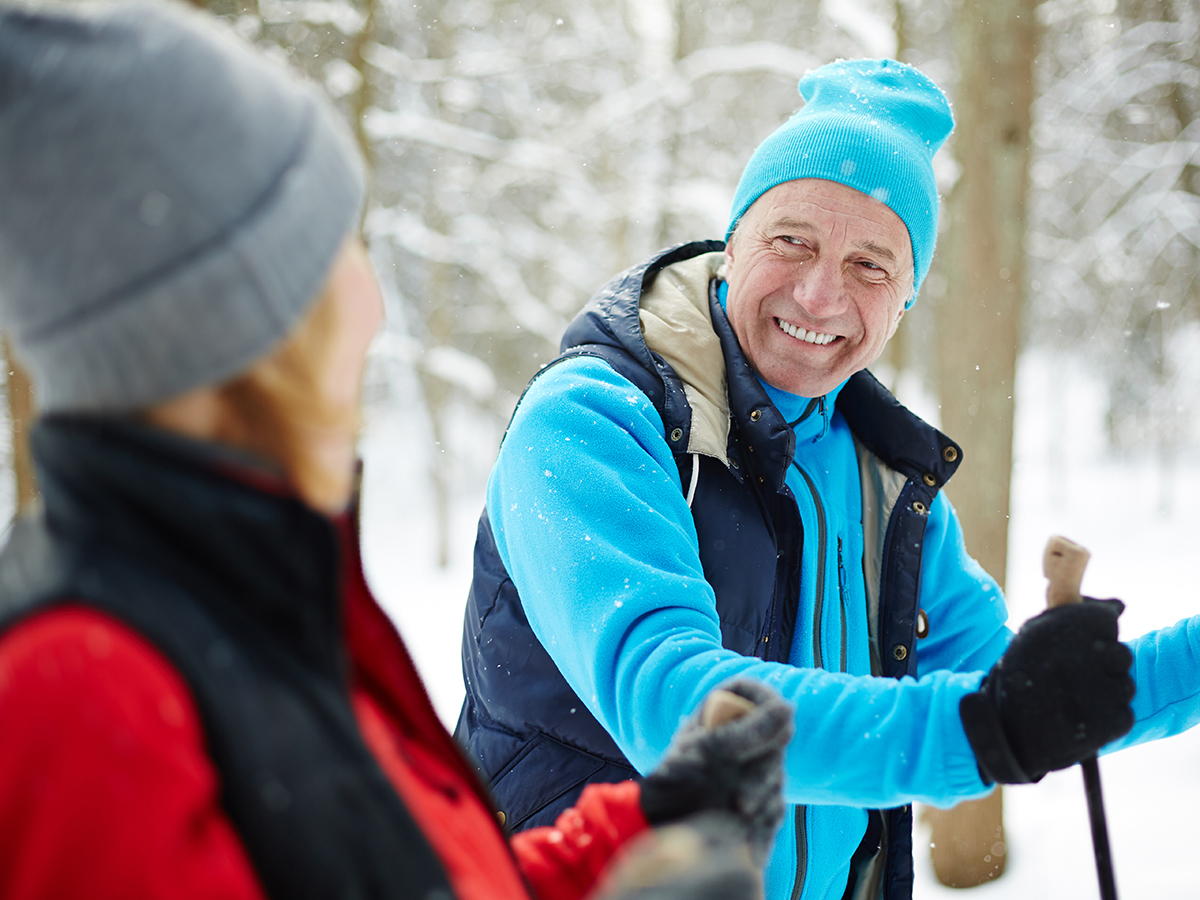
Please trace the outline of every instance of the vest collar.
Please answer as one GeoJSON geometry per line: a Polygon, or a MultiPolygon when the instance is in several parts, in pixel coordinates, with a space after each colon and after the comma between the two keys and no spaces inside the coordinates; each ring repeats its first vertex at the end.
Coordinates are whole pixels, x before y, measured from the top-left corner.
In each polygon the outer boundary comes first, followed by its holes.
{"type": "Polygon", "coordinates": [[[691,413],[687,452],[711,456],[729,466],[728,449],[730,418],[726,379],[726,362],[721,340],[715,332],[709,302],[709,289],[724,262],[724,254],[718,251],[705,253],[673,264],[663,269],[641,297],[638,314],[642,338],[651,352],[668,364],[681,380],[691,413]]]}
{"type": "Polygon", "coordinates": [[[795,437],[788,422],[770,400],[739,345],[717,296],[725,254],[712,250],[675,261],[663,267],[641,295],[638,313],[642,339],[654,358],[664,361],[681,381],[691,415],[686,452],[716,457],[740,480],[744,477],[749,454],[754,454],[755,470],[776,489],[782,488],[795,449],[795,437]],[[736,438],[731,440],[733,422],[737,424],[736,438]]]}
{"type": "Polygon", "coordinates": [[[247,465],[244,459],[220,448],[122,420],[56,416],[39,421],[30,436],[48,526],[100,547],[103,552],[131,556],[141,565],[160,568],[170,579],[185,583],[231,615],[247,616],[287,641],[305,662],[328,674],[344,677],[341,642],[339,539],[335,522],[307,506],[273,473],[247,465]]]}

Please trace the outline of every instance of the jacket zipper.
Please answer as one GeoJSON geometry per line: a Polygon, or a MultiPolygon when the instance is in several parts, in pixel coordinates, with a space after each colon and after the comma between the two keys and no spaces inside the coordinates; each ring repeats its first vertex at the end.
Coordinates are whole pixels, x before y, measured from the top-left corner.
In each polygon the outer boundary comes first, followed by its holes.
{"type": "Polygon", "coordinates": [[[839,594],[841,605],[841,647],[839,672],[847,672],[848,645],[847,632],[848,605],[846,598],[846,579],[843,555],[843,543],[840,535],[837,539],[837,558],[839,594]]]}
{"type": "MultiPolygon", "coordinates": [[[[816,596],[813,618],[813,664],[815,668],[824,668],[823,655],[821,646],[823,605],[825,589],[825,569],[827,536],[825,511],[815,484],[806,471],[793,460],[793,466],[803,479],[812,498],[817,518],[817,573],[816,596]]],[[[797,806],[795,819],[796,871],[791,900],[799,900],[803,890],[807,864],[806,806],[797,806]]],[[[843,631],[843,658],[845,653],[845,636],[843,631]]]]}
{"type": "Polygon", "coordinates": [[[827,411],[826,398],[823,394],[819,399],[819,414],[821,418],[822,427],[820,433],[812,439],[812,443],[816,443],[828,433],[829,417],[826,413],[827,411]]]}
{"type": "Polygon", "coordinates": [[[799,805],[795,808],[794,819],[794,827],[796,838],[797,857],[796,874],[790,900],[800,900],[806,875],[807,861],[806,814],[806,806],[799,805]]]}
{"type": "MultiPolygon", "coordinates": [[[[821,645],[821,627],[825,587],[826,546],[827,542],[825,511],[815,484],[806,471],[793,459],[792,465],[803,479],[812,498],[817,518],[817,581],[813,623],[813,664],[815,668],[824,668],[823,655],[821,645]]],[[[806,875],[807,863],[806,806],[796,806],[794,823],[796,851],[796,872],[791,896],[792,900],[799,900],[802,894],[806,875]]],[[[799,418],[789,425],[793,428],[817,411],[822,418],[822,429],[814,442],[826,434],[828,427],[825,396],[811,400],[799,418]]],[[[838,543],[839,577],[839,592],[842,596],[841,671],[845,670],[847,652],[843,569],[841,563],[841,540],[839,536],[838,543]]]]}
{"type": "Polygon", "coordinates": [[[813,618],[813,664],[815,668],[825,668],[821,643],[821,629],[825,588],[825,579],[826,547],[827,541],[825,512],[815,484],[805,470],[793,461],[792,465],[801,476],[806,484],[813,501],[817,519],[817,562],[816,595],[813,618]]]}
{"type": "Polygon", "coordinates": [[[798,418],[788,424],[792,430],[799,424],[807,419],[819,406],[823,415],[824,408],[824,396],[811,399],[804,410],[798,418]]]}

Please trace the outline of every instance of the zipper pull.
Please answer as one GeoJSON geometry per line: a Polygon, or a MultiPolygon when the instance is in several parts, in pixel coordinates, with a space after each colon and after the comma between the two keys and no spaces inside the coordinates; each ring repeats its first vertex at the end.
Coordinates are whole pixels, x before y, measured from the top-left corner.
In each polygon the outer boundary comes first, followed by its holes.
{"type": "Polygon", "coordinates": [[[843,555],[843,541],[840,534],[837,538],[837,564],[841,622],[841,642],[840,665],[839,671],[847,672],[847,661],[848,649],[847,645],[848,617],[848,607],[846,599],[846,576],[843,555]]]}
{"type": "Polygon", "coordinates": [[[840,536],[837,539],[837,558],[839,585],[839,591],[841,592],[844,603],[845,585],[845,573],[843,557],[843,542],[840,536]]]}
{"type": "Polygon", "coordinates": [[[827,406],[826,395],[822,395],[818,400],[818,414],[821,420],[821,431],[812,439],[811,443],[815,443],[822,439],[828,432],[829,422],[829,418],[827,414],[827,406]]]}

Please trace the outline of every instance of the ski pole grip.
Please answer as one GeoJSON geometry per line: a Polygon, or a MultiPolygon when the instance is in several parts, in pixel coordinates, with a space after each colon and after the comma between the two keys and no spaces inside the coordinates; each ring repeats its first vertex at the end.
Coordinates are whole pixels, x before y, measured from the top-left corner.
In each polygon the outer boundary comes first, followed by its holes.
{"type": "Polygon", "coordinates": [[[752,701],[728,690],[718,689],[713,691],[705,701],[701,715],[701,723],[704,728],[711,729],[719,727],[742,717],[755,708],[756,704],[752,701]]]}
{"type": "Polygon", "coordinates": [[[1044,574],[1048,580],[1047,591],[1047,603],[1050,608],[1081,602],[1081,584],[1083,575],[1090,557],[1090,552],[1080,545],[1062,536],[1052,536],[1048,541],[1044,552],[1043,565],[1044,574]]]}

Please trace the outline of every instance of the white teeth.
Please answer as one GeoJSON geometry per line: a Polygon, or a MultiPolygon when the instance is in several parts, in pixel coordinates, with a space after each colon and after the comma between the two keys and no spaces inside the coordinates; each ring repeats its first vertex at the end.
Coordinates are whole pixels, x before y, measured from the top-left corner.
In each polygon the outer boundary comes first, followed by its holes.
{"type": "Polygon", "coordinates": [[[776,318],[775,320],[779,327],[786,333],[793,337],[813,344],[820,345],[827,344],[836,339],[837,335],[807,331],[781,319],[776,318]]]}

